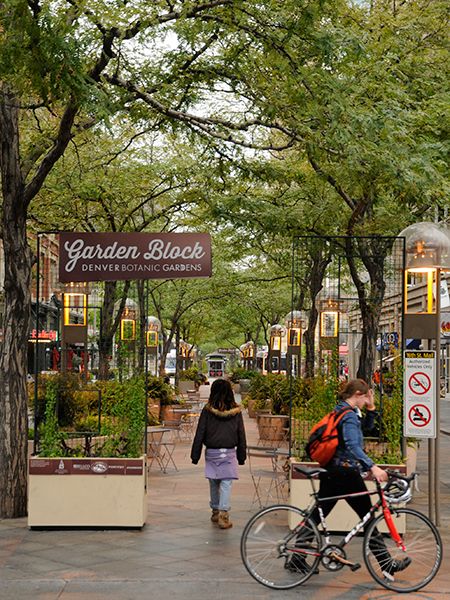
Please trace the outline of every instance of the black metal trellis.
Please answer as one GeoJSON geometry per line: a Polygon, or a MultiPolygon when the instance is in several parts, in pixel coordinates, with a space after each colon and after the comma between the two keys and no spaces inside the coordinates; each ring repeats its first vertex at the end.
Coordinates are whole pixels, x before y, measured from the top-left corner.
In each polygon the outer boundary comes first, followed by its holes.
{"type": "MultiPolygon", "coordinates": [[[[292,279],[292,310],[302,311],[307,317],[306,329],[303,334],[300,376],[313,377],[320,374],[326,379],[335,378],[339,380],[361,376],[372,383],[372,375],[378,367],[381,375],[380,383],[376,384],[380,398],[381,414],[386,395],[390,393],[389,384],[394,360],[402,355],[403,331],[404,239],[391,236],[297,236],[293,242],[292,279]]],[[[291,425],[291,448],[297,443],[298,437],[295,427],[291,425]]],[[[291,424],[294,409],[291,401],[291,424]]]]}

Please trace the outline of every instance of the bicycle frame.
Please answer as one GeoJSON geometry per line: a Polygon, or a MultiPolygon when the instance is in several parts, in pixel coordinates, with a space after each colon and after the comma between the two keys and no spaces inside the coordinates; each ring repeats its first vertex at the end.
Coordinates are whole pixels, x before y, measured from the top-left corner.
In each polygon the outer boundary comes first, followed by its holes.
{"type": "MultiPolygon", "coordinates": [[[[306,520],[311,517],[317,507],[320,518],[320,524],[323,530],[323,534],[325,541],[325,545],[331,544],[331,537],[326,525],[326,520],[322,510],[322,506],[325,502],[335,500],[342,500],[353,497],[378,495],[378,499],[366,514],[342,539],[338,545],[344,547],[361,531],[369,520],[374,517],[375,513],[381,508],[390,535],[399,548],[406,552],[406,548],[392,518],[391,512],[379,482],[376,480],[376,489],[329,497],[319,498],[318,493],[315,488],[313,479],[310,479],[313,490],[312,495],[315,501],[305,510],[305,519],[295,527],[291,535],[289,535],[289,540],[296,536],[306,520]]],[[[320,555],[322,552],[309,552],[304,549],[291,549],[293,553],[316,555],[320,555]]]]}

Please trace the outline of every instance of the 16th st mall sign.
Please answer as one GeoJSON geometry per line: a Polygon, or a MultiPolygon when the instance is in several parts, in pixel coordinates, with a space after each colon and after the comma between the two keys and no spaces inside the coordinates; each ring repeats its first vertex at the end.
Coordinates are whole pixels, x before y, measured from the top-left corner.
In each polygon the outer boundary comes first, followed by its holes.
{"type": "Polygon", "coordinates": [[[60,232],[60,240],[59,281],[64,282],[97,281],[140,279],[166,279],[200,277],[211,277],[211,239],[208,233],[84,233],[60,232]]]}

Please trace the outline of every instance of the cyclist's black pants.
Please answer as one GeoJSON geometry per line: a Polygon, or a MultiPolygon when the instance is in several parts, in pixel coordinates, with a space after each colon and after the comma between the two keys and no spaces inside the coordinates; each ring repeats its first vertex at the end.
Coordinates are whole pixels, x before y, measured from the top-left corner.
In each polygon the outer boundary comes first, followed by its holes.
{"type": "MultiPolygon", "coordinates": [[[[319,498],[321,498],[367,491],[366,485],[360,473],[357,469],[342,467],[333,467],[326,470],[329,472],[320,474],[320,479],[319,498]]],[[[387,549],[382,535],[376,529],[369,545],[377,560],[382,567],[392,559],[387,549]]],[[[361,520],[370,511],[372,504],[369,495],[354,496],[344,499],[358,515],[361,520]]],[[[338,501],[334,500],[322,503],[322,509],[325,517],[330,513],[338,501]]],[[[320,521],[319,510],[316,508],[312,515],[312,519],[318,524],[320,521]]],[[[373,517],[365,524],[364,529],[373,521],[373,517]]]]}

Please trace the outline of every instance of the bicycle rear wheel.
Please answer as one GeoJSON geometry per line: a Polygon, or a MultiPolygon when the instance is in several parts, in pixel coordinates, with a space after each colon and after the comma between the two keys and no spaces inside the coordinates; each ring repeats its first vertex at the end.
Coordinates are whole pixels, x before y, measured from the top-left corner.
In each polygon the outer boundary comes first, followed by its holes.
{"type": "Polygon", "coordinates": [[[442,556],[442,543],[439,532],[432,522],[424,515],[414,510],[405,508],[391,509],[392,517],[406,548],[406,552],[399,548],[389,534],[382,534],[377,531],[385,522],[382,514],[368,527],[364,537],[363,547],[365,563],[372,577],[382,586],[393,591],[406,593],[419,590],[425,586],[434,578],[440,567],[442,556]],[[403,570],[397,572],[393,566],[392,560],[399,562],[409,558],[410,562],[403,570]]]}
{"type": "Polygon", "coordinates": [[[261,510],[252,517],[245,527],[241,539],[241,556],[247,570],[256,581],[270,588],[279,589],[288,589],[304,583],[316,570],[321,557],[320,553],[321,541],[320,534],[314,522],[305,518],[305,513],[301,510],[288,505],[276,505],[261,510]]]}

